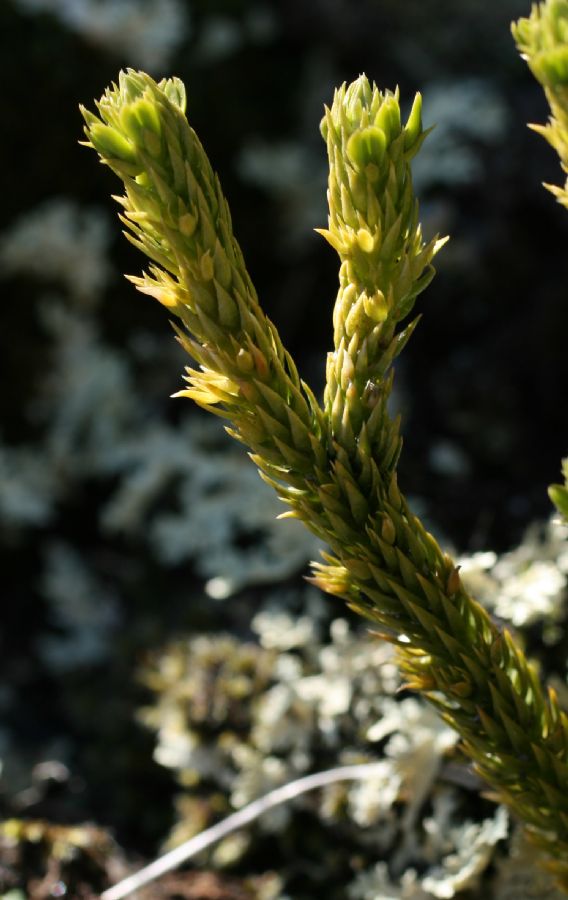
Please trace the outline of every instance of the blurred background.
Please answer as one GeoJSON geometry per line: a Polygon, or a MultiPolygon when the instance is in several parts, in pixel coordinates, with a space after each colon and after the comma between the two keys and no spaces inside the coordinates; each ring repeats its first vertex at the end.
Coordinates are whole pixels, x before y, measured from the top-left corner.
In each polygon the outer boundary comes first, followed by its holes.
{"type": "MultiPolygon", "coordinates": [[[[567,561],[558,566],[559,545],[535,523],[550,517],[546,486],[559,478],[560,458],[566,451],[568,218],[540,182],[561,182],[562,172],[553,151],[525,125],[548,117],[544,96],[513,48],[509,21],[529,12],[528,1],[420,0],[1,0],[2,204],[0,208],[0,376],[3,387],[0,432],[0,519],[3,616],[0,661],[0,808],[6,821],[0,858],[0,888],[16,897],[95,896],[127,854],[151,855],[169,836],[179,840],[278,783],[312,770],[385,751],[390,760],[410,759],[419,725],[394,697],[398,685],[394,668],[363,677],[353,660],[364,658],[375,672],[378,651],[338,603],[304,587],[301,576],[320,548],[295,522],[274,522],[281,508],[221,427],[181,400],[171,400],[185,363],[160,306],[135,292],[122,273],[137,273],[145,263],[122,236],[111,194],[120,190],[114,176],[81,146],[80,102],[90,107],[122,67],[142,68],[157,78],[177,74],[188,86],[188,115],[223,182],[236,232],[262,302],[316,394],[321,394],[337,278],[336,255],[312,229],[326,226],[326,156],[318,125],[335,86],[364,72],[382,88],[400,86],[403,113],[418,89],[424,94],[424,125],[436,125],[413,167],[425,233],[452,235],[437,261],[438,276],[417,304],[424,317],[398,367],[394,403],[402,413],[405,444],[399,479],[417,511],[446,546],[468,559],[488,597],[538,559],[546,568],[508,592],[510,617],[538,656],[542,646],[565,680],[562,632],[567,561]],[[401,707],[391,727],[368,744],[372,721],[384,720],[389,703],[401,707]],[[406,736],[406,750],[387,749],[393,733],[406,736]],[[336,707],[324,707],[333,682],[336,707]]],[[[425,849],[417,817],[400,811],[410,788],[399,771],[400,787],[384,808],[361,812],[355,793],[330,794],[299,810],[294,829],[284,818],[228,845],[212,862],[239,880],[217,895],[187,882],[149,896],[303,898],[306,880],[339,897],[376,898],[412,864],[424,874],[445,852],[425,849]],[[308,822],[315,859],[325,846],[329,865],[297,870],[308,822]],[[387,859],[403,828],[407,851],[388,868],[366,872],[377,859],[387,859]],[[262,870],[268,847],[279,875],[262,870]],[[329,847],[337,848],[330,883],[329,847]]],[[[427,873],[399,897],[459,896],[464,884],[436,888],[427,873]]],[[[504,835],[471,794],[454,803],[494,823],[492,847],[504,835]]],[[[437,725],[420,720],[430,743],[437,725]]],[[[433,759],[448,751],[442,738],[433,759]]]]}

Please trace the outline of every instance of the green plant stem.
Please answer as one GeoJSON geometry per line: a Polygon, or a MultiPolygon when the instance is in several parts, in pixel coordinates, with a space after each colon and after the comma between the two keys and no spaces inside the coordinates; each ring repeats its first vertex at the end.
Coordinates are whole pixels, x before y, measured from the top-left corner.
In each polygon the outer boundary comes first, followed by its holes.
{"type": "Polygon", "coordinates": [[[523,820],[533,840],[544,848],[560,883],[568,890],[568,721],[551,690],[546,697],[534,670],[507,632],[500,632],[485,611],[466,593],[454,564],[413,514],[397,485],[396,468],[401,446],[398,421],[390,419],[387,405],[392,382],[392,363],[410,337],[417,320],[407,321],[416,299],[433,276],[432,260],[443,241],[423,242],[409,164],[427,134],[422,128],[420,96],[415,101],[406,124],[402,126],[397,94],[379,92],[364,76],[338,90],[322,124],[330,162],[328,229],[322,232],[340,256],[340,285],[334,312],[334,350],[329,354],[323,410],[300,378],[274,327],[263,315],[233,234],[227,205],[202,147],[184,115],[184,88],[177,79],[157,83],[142,73],[127,72],[98,102],[98,116],[85,110],[87,142],[125,182],[124,219],[132,241],[154,260],[149,273],[133,281],[142,292],[155,296],[181,321],[177,336],[200,368],[188,368],[188,388],[180,392],[231,423],[231,433],[251,449],[251,457],[294,515],[331,546],[323,564],[315,564],[313,581],[375,623],[379,635],[396,644],[408,686],[422,693],[460,734],[464,749],[497,798],[507,803],[523,820]]]}

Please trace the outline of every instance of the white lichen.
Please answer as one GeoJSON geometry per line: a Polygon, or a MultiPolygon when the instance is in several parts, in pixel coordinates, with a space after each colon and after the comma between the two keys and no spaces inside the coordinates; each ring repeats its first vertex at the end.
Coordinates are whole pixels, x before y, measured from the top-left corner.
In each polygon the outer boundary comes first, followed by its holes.
{"type": "Polygon", "coordinates": [[[15,0],[27,13],[48,12],[54,15],[67,27],[94,45],[98,45],[117,54],[125,63],[142,67],[152,72],[167,68],[173,54],[188,35],[190,26],[189,5],[178,0],[15,0]]]}
{"type": "Polygon", "coordinates": [[[31,527],[40,527],[48,524],[54,513],[53,505],[55,500],[56,490],[49,462],[43,457],[33,452],[31,448],[13,448],[0,445],[0,523],[12,532],[31,527]]]}
{"type": "Polygon", "coordinates": [[[289,592],[275,592],[273,601],[269,601],[254,617],[251,623],[252,630],[257,634],[261,645],[266,648],[286,651],[316,643],[321,637],[321,621],[326,612],[324,595],[314,589],[309,588],[304,591],[303,599],[306,611],[304,615],[294,615],[288,607],[291,597],[289,592]]]}
{"type": "Polygon", "coordinates": [[[467,822],[452,826],[444,837],[444,844],[452,848],[442,859],[439,864],[428,869],[424,875],[418,875],[415,869],[409,867],[398,880],[390,876],[387,864],[383,862],[359,874],[348,889],[349,900],[435,900],[448,900],[461,895],[462,891],[475,888],[493,856],[495,845],[508,835],[508,816],[504,807],[497,807],[494,816],[479,823],[467,822]]]}
{"type": "Polygon", "coordinates": [[[475,887],[481,874],[485,871],[492,857],[496,843],[508,836],[508,814],[504,806],[498,806],[494,816],[486,819],[480,823],[467,821],[453,827],[447,837],[455,849],[443,858],[441,865],[433,868],[421,879],[423,888],[432,896],[444,900],[455,897],[458,892],[475,887]]]}
{"type": "Polygon", "coordinates": [[[101,663],[109,656],[110,638],[120,622],[118,599],[112,589],[102,581],[73,548],[61,542],[54,542],[47,547],[45,568],[41,583],[43,594],[49,605],[51,622],[60,633],[45,633],[38,638],[40,654],[51,667],[60,671],[101,663]]]}
{"type": "Polygon", "coordinates": [[[519,547],[499,557],[491,552],[479,553],[459,559],[460,571],[466,586],[477,599],[488,607],[499,617],[507,620],[517,627],[526,627],[538,622],[544,625],[549,635],[553,634],[553,625],[564,616],[568,582],[568,527],[554,516],[545,526],[533,525],[527,531],[519,547]]]}
{"type": "Polygon", "coordinates": [[[348,888],[346,893],[350,900],[432,900],[430,896],[423,890],[417,880],[416,872],[410,868],[401,878],[399,884],[395,884],[389,876],[388,867],[385,862],[380,862],[371,869],[360,873],[348,888]]]}
{"type": "Polygon", "coordinates": [[[54,364],[37,398],[34,413],[39,422],[45,421],[47,429],[36,472],[23,455],[20,470],[29,476],[29,491],[23,479],[13,479],[20,450],[6,451],[0,459],[0,478],[4,469],[11,485],[4,502],[4,516],[47,517],[50,505],[87,477],[115,484],[99,512],[101,528],[107,536],[127,536],[146,543],[155,559],[171,567],[190,560],[207,583],[209,595],[221,599],[250,584],[277,582],[305,568],[310,558],[316,557],[322,544],[308,535],[297,521],[277,521],[282,505],[218,425],[201,415],[193,413],[175,430],[154,414],[150,417],[148,406],[131,402],[137,390],[127,357],[101,340],[91,316],[52,301],[41,306],[43,323],[54,344],[54,364]],[[169,495],[175,490],[173,506],[169,495]]]}
{"type": "Polygon", "coordinates": [[[477,146],[496,144],[504,139],[508,118],[508,109],[494,82],[480,78],[465,79],[430,83],[423,87],[424,103],[423,113],[425,124],[436,126],[427,139],[420,153],[413,161],[413,179],[418,190],[441,184],[452,186],[466,185],[479,181],[483,175],[483,163],[477,146]]]}
{"type": "Polygon", "coordinates": [[[69,295],[84,303],[92,302],[102,294],[111,277],[111,269],[107,257],[110,240],[110,226],[103,211],[83,207],[68,198],[58,197],[46,201],[20,216],[0,238],[0,273],[21,275],[61,285],[69,295]]]}
{"type": "Polygon", "coordinates": [[[238,171],[241,178],[272,195],[278,204],[282,218],[282,239],[288,251],[291,247],[297,254],[305,244],[305,234],[318,226],[325,217],[324,202],[327,173],[323,159],[307,146],[303,140],[287,140],[270,142],[256,138],[250,140],[241,150],[237,163],[238,171]]]}

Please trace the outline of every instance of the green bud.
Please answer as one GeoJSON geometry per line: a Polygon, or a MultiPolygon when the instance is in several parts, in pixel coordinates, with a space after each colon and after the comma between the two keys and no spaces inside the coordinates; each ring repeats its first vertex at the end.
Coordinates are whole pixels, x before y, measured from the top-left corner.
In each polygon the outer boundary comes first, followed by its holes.
{"type": "Polygon", "coordinates": [[[116,159],[131,163],[136,163],[136,152],[134,146],[114,128],[96,121],[87,131],[88,137],[95,148],[104,159],[116,159]]]}
{"type": "Polygon", "coordinates": [[[154,104],[145,98],[140,98],[127,105],[122,110],[120,118],[124,129],[128,136],[135,142],[140,141],[146,129],[159,137],[161,133],[161,125],[155,102],[154,104]]]}
{"type": "Polygon", "coordinates": [[[449,574],[446,584],[446,590],[450,597],[458,593],[461,587],[461,580],[459,574],[459,566],[457,567],[453,567],[449,574]]]}
{"type": "Polygon", "coordinates": [[[91,128],[95,123],[99,123],[99,118],[93,113],[80,103],[79,109],[86,123],[88,128],[91,128]]]}
{"type": "Polygon", "coordinates": [[[532,34],[532,23],[530,19],[526,18],[522,18],[515,22],[512,23],[511,28],[513,36],[518,45],[527,45],[530,41],[532,34]]]}
{"type": "Polygon", "coordinates": [[[417,93],[414,99],[412,107],[406,123],[404,127],[404,148],[407,152],[412,150],[419,141],[423,131],[422,126],[422,97],[420,93],[417,93]]]}
{"type": "Polygon", "coordinates": [[[359,328],[360,326],[364,310],[360,303],[355,303],[351,308],[345,319],[345,330],[348,337],[352,337],[359,328]]]}
{"type": "Polygon", "coordinates": [[[370,231],[364,228],[360,228],[357,232],[356,237],[357,243],[359,247],[364,253],[368,254],[372,252],[375,246],[375,240],[370,231]]]}
{"type": "Polygon", "coordinates": [[[109,165],[115,173],[124,179],[130,178],[134,178],[137,182],[142,183],[141,179],[145,176],[140,174],[141,168],[141,164],[137,162],[127,162],[114,158],[112,159],[102,159],[101,161],[109,165]]]}
{"type": "Polygon", "coordinates": [[[363,295],[363,304],[366,315],[374,321],[380,323],[386,320],[388,316],[388,306],[383,292],[379,288],[372,296],[363,295]]]}
{"type": "Polygon", "coordinates": [[[563,517],[568,521],[568,488],[559,484],[555,484],[550,486],[548,490],[549,497],[563,517]]]}
{"type": "Polygon", "coordinates": [[[204,281],[209,281],[213,279],[214,275],[214,263],[209,250],[207,250],[201,257],[199,262],[201,274],[204,281]]]}
{"type": "Polygon", "coordinates": [[[181,233],[186,237],[191,237],[195,231],[197,223],[197,217],[188,212],[179,217],[178,222],[178,226],[181,233]]]}
{"type": "Polygon", "coordinates": [[[391,518],[385,513],[382,520],[381,527],[381,536],[386,543],[391,546],[396,542],[396,530],[391,518]]]}
{"type": "Polygon", "coordinates": [[[187,101],[185,85],[179,78],[175,77],[169,79],[164,79],[158,83],[158,87],[162,89],[170,101],[184,113],[186,110],[186,101],[187,101]]]}
{"type": "MultiPolygon", "coordinates": [[[[142,94],[147,86],[144,79],[144,75],[131,69],[126,71],[122,70],[119,74],[119,89],[121,102],[131,102],[142,94]]],[[[114,93],[111,89],[107,89],[103,99],[110,99],[114,93]]]]}
{"type": "Polygon", "coordinates": [[[401,130],[400,107],[394,95],[387,95],[378,112],[375,117],[374,124],[384,132],[388,143],[392,142],[399,134],[401,130]]]}
{"type": "Polygon", "coordinates": [[[382,161],[386,152],[387,140],[384,131],[375,126],[370,126],[365,128],[356,130],[351,136],[348,141],[346,150],[349,158],[356,168],[363,170],[371,163],[379,166],[382,161]]]}
{"type": "Polygon", "coordinates": [[[325,113],[321,120],[320,125],[320,133],[324,141],[327,142],[328,137],[329,133],[330,123],[331,116],[329,108],[325,105],[325,113]]]}
{"type": "Polygon", "coordinates": [[[236,360],[238,368],[244,373],[249,373],[253,371],[254,367],[254,361],[251,353],[243,348],[241,348],[237,354],[236,360]]]}

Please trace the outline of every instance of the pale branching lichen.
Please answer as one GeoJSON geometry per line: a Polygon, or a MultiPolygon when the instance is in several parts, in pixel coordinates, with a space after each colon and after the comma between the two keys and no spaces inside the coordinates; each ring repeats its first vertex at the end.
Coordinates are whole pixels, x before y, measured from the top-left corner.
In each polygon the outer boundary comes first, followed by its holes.
{"type": "Polygon", "coordinates": [[[518,547],[499,556],[492,552],[479,552],[472,555],[459,558],[460,572],[465,583],[487,608],[516,627],[524,627],[539,623],[542,627],[546,643],[558,640],[558,624],[565,617],[568,581],[568,526],[554,518],[544,526],[535,523],[527,531],[521,543],[518,547]]]}
{"type": "Polygon", "coordinates": [[[86,303],[98,299],[109,283],[111,271],[107,256],[111,236],[108,222],[103,212],[97,209],[82,208],[73,201],[63,198],[54,198],[20,216],[0,238],[0,273],[7,275],[32,275],[40,281],[61,285],[71,297],[86,303]]]}
{"type": "Polygon", "coordinates": [[[30,528],[46,526],[53,517],[53,507],[57,492],[49,462],[42,458],[38,458],[36,453],[29,447],[8,447],[0,445],[0,522],[4,528],[14,533],[30,528]]]}
{"type": "Polygon", "coordinates": [[[193,415],[177,430],[153,414],[152,426],[148,427],[149,406],[131,403],[135,375],[126,357],[101,339],[92,318],[53,302],[42,307],[43,323],[52,342],[54,363],[37,400],[36,418],[49,424],[40,455],[34,461],[25,450],[5,447],[0,451],[0,479],[7,485],[0,498],[0,516],[11,525],[45,524],[52,515],[55,503],[69,495],[74,485],[93,477],[100,483],[113,483],[98,513],[102,533],[111,538],[128,537],[145,543],[156,560],[170,567],[193,560],[198,574],[206,580],[208,594],[222,600],[247,585],[273,583],[302,571],[311,557],[318,552],[322,542],[306,536],[297,522],[277,522],[282,506],[215,424],[199,415],[193,415]],[[174,505],[166,498],[175,485],[177,498],[174,505]]]}
{"type": "Polygon", "coordinates": [[[45,549],[45,569],[42,581],[42,592],[49,604],[49,618],[55,632],[42,635],[38,640],[40,655],[50,668],[62,672],[101,663],[108,659],[112,636],[120,624],[118,599],[111,587],[102,583],[100,579],[69,545],[55,541],[45,549]]]}
{"type": "MultiPolygon", "coordinates": [[[[271,645],[276,621],[283,629],[280,653],[225,637],[200,637],[166,648],[141,674],[156,700],[142,712],[142,718],[157,734],[156,760],[173,769],[186,792],[177,798],[179,818],[169,844],[176,845],[214,820],[215,811],[238,809],[276,787],[316,768],[379,758],[376,772],[365,781],[330,785],[317,796],[305,796],[260,818],[254,830],[226,839],[211,859],[217,866],[235,862],[267,835],[282,836],[281,854],[295,829],[296,816],[311,816],[313,833],[347,835],[369,867],[346,888],[349,897],[379,897],[387,867],[371,864],[378,852],[389,860],[399,897],[450,898],[477,884],[493,858],[494,846],[508,834],[508,820],[503,807],[485,821],[459,823],[460,789],[444,782],[444,767],[453,754],[457,736],[420,700],[398,697],[399,679],[392,652],[371,638],[353,634],[342,619],[332,623],[328,640],[299,635],[294,617],[273,602],[256,616],[254,626],[263,642],[271,645]],[[411,868],[418,863],[422,872],[419,878],[411,868]]],[[[309,608],[311,591],[302,600],[309,608]]]]}
{"type": "MultiPolygon", "coordinates": [[[[475,888],[494,854],[496,844],[508,835],[508,818],[504,807],[498,807],[493,816],[478,823],[468,822],[453,826],[449,821],[443,822],[447,827],[443,834],[442,852],[440,862],[432,867],[424,874],[419,874],[415,868],[408,868],[398,880],[389,875],[387,864],[382,862],[361,873],[348,888],[348,897],[352,900],[438,900],[464,896],[461,892],[475,888]]],[[[438,823],[434,817],[424,823],[431,833],[437,829],[438,823]]]]}
{"type": "Polygon", "coordinates": [[[479,145],[491,146],[498,145],[505,139],[508,116],[507,107],[496,86],[487,80],[471,78],[441,82],[430,82],[424,86],[424,115],[436,125],[413,164],[413,179],[418,190],[423,191],[442,184],[451,187],[473,184],[481,180],[483,174],[482,161],[479,151],[479,145]]]}
{"type": "Polygon", "coordinates": [[[206,65],[215,65],[234,55],[246,45],[263,45],[271,42],[277,30],[277,21],[273,9],[266,5],[247,5],[242,9],[242,19],[238,20],[235,16],[212,13],[201,22],[197,41],[193,54],[195,60],[206,65]]]}
{"type": "Polygon", "coordinates": [[[310,248],[310,243],[305,240],[307,232],[319,226],[325,213],[325,190],[327,171],[323,159],[304,143],[297,140],[268,143],[257,138],[249,140],[241,150],[237,161],[239,174],[243,180],[267,192],[277,201],[281,219],[275,223],[278,228],[279,245],[285,254],[304,255],[310,248]]]}
{"type": "Polygon", "coordinates": [[[190,26],[190,5],[179,0],[15,0],[23,9],[31,13],[49,12],[55,15],[71,30],[77,32],[88,41],[111,51],[130,64],[142,65],[152,71],[167,67],[171,57],[188,34],[190,26]]]}

